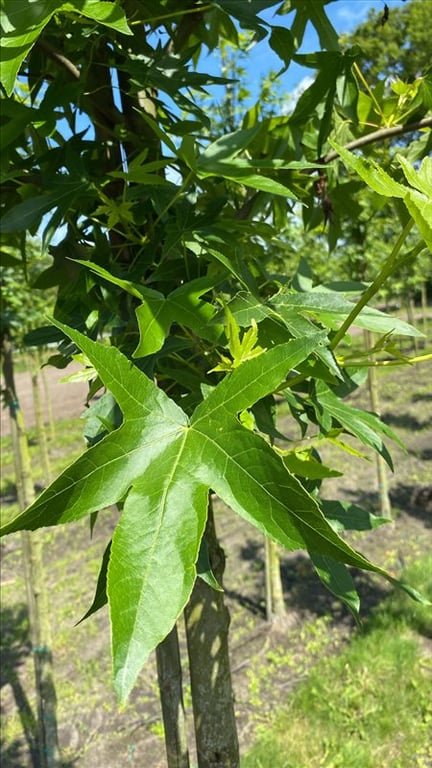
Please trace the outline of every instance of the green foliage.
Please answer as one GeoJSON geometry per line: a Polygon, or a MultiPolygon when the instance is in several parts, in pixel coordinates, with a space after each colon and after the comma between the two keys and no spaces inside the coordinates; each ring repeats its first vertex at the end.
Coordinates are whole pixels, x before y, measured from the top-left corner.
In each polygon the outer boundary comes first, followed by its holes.
{"type": "Polygon", "coordinates": [[[33,288],[33,284],[37,279],[38,275],[47,268],[47,259],[40,256],[37,243],[29,242],[25,244],[24,258],[22,258],[18,246],[1,244],[1,256],[0,279],[2,298],[0,321],[1,331],[11,334],[16,345],[22,345],[24,337],[29,331],[38,327],[43,323],[47,313],[52,312],[55,301],[55,296],[53,291],[43,293],[33,288]]]}
{"type": "Polygon", "coordinates": [[[108,27],[126,34],[131,34],[123,12],[118,3],[114,4],[101,0],[74,0],[66,2],[59,0],[43,0],[29,6],[26,0],[3,0],[1,21],[3,30],[0,77],[8,95],[12,94],[20,66],[53,16],[58,13],[74,12],[108,27]],[[27,20],[23,29],[22,20],[24,15],[27,20]]]}
{"type": "MultiPolygon", "coordinates": [[[[274,396],[283,392],[302,434],[340,442],[347,432],[391,461],[384,439],[397,437],[378,417],[343,404],[343,397],[358,386],[358,371],[344,366],[335,352],[353,323],[384,334],[388,351],[394,334],[417,334],[415,329],[366,305],[396,268],[417,255],[431,236],[427,161],[416,172],[404,157],[395,168],[351,155],[342,145],[365,132],[416,113],[421,118],[429,108],[426,81],[392,97],[365,86],[357,65],[360,52],[355,46],[343,52],[325,12],[326,2],[290,2],[295,17],[281,26],[289,6],[265,0],[191,6],[186,12],[180,0],[113,3],[91,0],[64,3],[47,0],[35,6],[33,19],[12,2],[4,3],[5,55],[3,71],[2,172],[5,183],[1,230],[7,244],[21,232],[41,233],[43,250],[51,254],[53,263],[36,278],[36,288],[58,288],[53,324],[64,333],[59,366],[79,348],[90,362],[82,375],[93,378],[89,393],[96,394],[103,384],[111,394],[92,408],[87,430],[91,447],[36,500],[35,504],[5,527],[3,533],[72,521],[117,502],[122,512],[108,555],[104,557],[94,607],[109,599],[116,684],[121,699],[127,696],[149,652],[167,635],[188,599],[198,572],[210,580],[202,543],[210,489],[264,533],[289,548],[308,548],[321,580],[357,614],[359,602],[347,564],[385,573],[349,547],[321,507],[316,493],[322,474],[309,456],[301,469],[274,447],[274,396]],[[267,268],[298,222],[297,203],[310,230],[329,218],[328,239],[332,248],[356,223],[365,182],[370,185],[363,211],[379,213],[383,205],[376,192],[397,196],[403,228],[392,233],[392,249],[384,266],[357,302],[344,297],[359,288],[344,285],[315,290],[308,274],[282,272],[269,274],[267,268]],[[239,26],[253,45],[270,45],[286,68],[293,58],[317,73],[289,116],[251,107],[240,122],[238,104],[227,127],[212,123],[198,94],[233,84],[227,71],[222,78],[205,73],[205,54],[224,44],[234,47],[245,44],[239,26]],[[313,23],[323,50],[305,56],[298,53],[307,23],[313,23]],[[324,178],[325,155],[333,145],[357,175],[348,179],[345,165],[335,163],[324,178]],[[274,5],[278,23],[268,22],[259,14],[274,5]]],[[[417,160],[426,154],[427,140],[417,146],[417,160]]],[[[46,339],[46,328],[32,335],[32,340],[46,339]]]]}
{"type": "Polygon", "coordinates": [[[358,26],[349,37],[349,42],[358,44],[362,52],[360,58],[361,66],[367,77],[387,79],[396,75],[408,82],[412,82],[430,67],[430,42],[428,30],[430,19],[430,9],[424,0],[410,0],[399,6],[389,6],[389,17],[386,23],[382,23],[383,13],[381,8],[372,9],[366,22],[358,26]]]}
{"type": "Polygon", "coordinates": [[[379,571],[346,545],[325,521],[316,503],[287,470],[266,443],[238,424],[236,415],[275,389],[291,367],[295,367],[323,338],[322,334],[302,341],[291,341],[247,361],[214,389],[192,415],[189,426],[186,414],[145,376],[136,369],[116,350],[96,344],[78,333],[64,328],[86,354],[121,407],[124,419],[122,427],[94,446],[51,485],[27,511],[4,527],[3,532],[68,522],[121,501],[123,514],[112,543],[108,573],[108,592],[110,599],[116,684],[121,700],[126,698],[147,655],[169,632],[188,599],[195,579],[195,567],[206,517],[208,491],[210,487],[236,511],[289,549],[304,548],[353,564],[379,571]],[[139,536],[139,520],[145,514],[147,525],[139,536]],[[124,608],[124,583],[128,583],[128,606],[124,608]],[[163,602],[168,590],[171,601],[163,602]]]}

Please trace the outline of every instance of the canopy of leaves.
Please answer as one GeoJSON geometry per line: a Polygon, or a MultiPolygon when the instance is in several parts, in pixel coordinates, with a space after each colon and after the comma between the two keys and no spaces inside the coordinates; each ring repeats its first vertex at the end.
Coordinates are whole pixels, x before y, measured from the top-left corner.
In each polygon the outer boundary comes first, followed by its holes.
{"type": "MultiPolygon", "coordinates": [[[[244,363],[209,393],[190,418],[147,377],[136,369],[118,350],[95,343],[73,330],[60,325],[79,346],[94,366],[123,411],[123,425],[90,449],[58,478],[25,513],[4,527],[3,533],[72,521],[121,500],[123,511],[111,545],[107,581],[111,612],[114,670],[117,689],[122,700],[127,697],[148,654],[169,632],[189,598],[196,576],[196,565],[205,524],[209,489],[213,489],[234,510],[288,549],[307,548],[325,575],[341,568],[334,560],[383,573],[345,543],[326,520],[317,503],[264,440],[239,423],[237,414],[272,392],[284,379],[288,370],[299,364],[325,338],[325,332],[279,345],[244,363]]],[[[342,568],[341,579],[348,573],[342,568]]]]}

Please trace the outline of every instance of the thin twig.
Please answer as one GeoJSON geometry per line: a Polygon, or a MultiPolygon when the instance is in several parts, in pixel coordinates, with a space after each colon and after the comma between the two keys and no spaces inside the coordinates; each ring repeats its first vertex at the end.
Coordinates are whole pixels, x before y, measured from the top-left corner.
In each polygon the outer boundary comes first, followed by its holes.
{"type": "MultiPolygon", "coordinates": [[[[432,127],[432,117],[427,117],[414,123],[403,125],[399,125],[386,128],[382,128],[352,141],[343,146],[349,150],[358,148],[363,146],[407,133],[423,129],[421,128],[432,127]]],[[[333,150],[318,161],[324,164],[328,164],[340,155],[337,151],[333,150]]]]}
{"type": "Polygon", "coordinates": [[[39,38],[36,44],[39,48],[45,52],[48,56],[58,63],[75,79],[80,79],[80,70],[63,54],[51,46],[51,45],[41,38],[39,38]]]}

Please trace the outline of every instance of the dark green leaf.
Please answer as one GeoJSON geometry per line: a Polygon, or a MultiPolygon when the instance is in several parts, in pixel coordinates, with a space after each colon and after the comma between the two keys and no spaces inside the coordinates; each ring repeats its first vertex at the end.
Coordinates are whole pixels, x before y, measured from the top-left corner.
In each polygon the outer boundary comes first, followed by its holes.
{"type": "Polygon", "coordinates": [[[197,571],[197,575],[213,589],[223,592],[223,590],[213,573],[210,562],[207,544],[205,538],[202,538],[201,543],[198,560],[196,565],[197,571]]]}
{"type": "Polygon", "coordinates": [[[316,382],[316,392],[321,412],[328,417],[332,417],[348,431],[358,437],[362,443],[369,446],[382,455],[391,469],[393,469],[392,461],[390,456],[381,436],[384,435],[397,443],[403,448],[403,445],[395,433],[374,414],[353,407],[343,402],[322,382],[316,382]]]}
{"type": "Polygon", "coordinates": [[[286,69],[288,67],[292,59],[294,53],[295,47],[293,36],[291,31],[287,27],[273,26],[272,27],[269,43],[270,46],[284,63],[286,69]]]}
{"type": "Polygon", "coordinates": [[[108,601],[107,592],[107,574],[111,548],[111,540],[105,550],[102,560],[100,570],[98,576],[95,594],[91,606],[77,624],[78,625],[97,611],[106,605],[108,601]]]}
{"type": "Polygon", "coordinates": [[[335,500],[328,500],[322,499],[320,503],[323,512],[326,518],[332,525],[337,532],[348,530],[362,531],[371,530],[391,521],[383,516],[377,516],[357,505],[347,502],[342,502],[335,500]]]}
{"type": "Polygon", "coordinates": [[[336,561],[330,557],[325,556],[312,552],[310,555],[318,575],[328,590],[332,592],[336,597],[344,602],[357,620],[359,615],[360,605],[360,600],[351,575],[348,569],[343,563],[336,561]]]}

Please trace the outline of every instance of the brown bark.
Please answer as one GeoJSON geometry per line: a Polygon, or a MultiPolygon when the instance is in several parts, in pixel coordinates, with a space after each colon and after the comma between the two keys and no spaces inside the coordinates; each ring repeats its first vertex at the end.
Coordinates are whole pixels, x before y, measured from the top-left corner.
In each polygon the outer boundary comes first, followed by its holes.
{"type": "MultiPolygon", "coordinates": [[[[223,592],[216,591],[201,579],[197,578],[190,600],[185,610],[186,627],[198,763],[198,768],[239,768],[239,751],[234,709],[234,705],[228,646],[229,613],[224,601],[223,592]]],[[[212,570],[220,585],[225,566],[225,555],[216,538],[212,507],[210,500],[208,521],[205,534],[212,570]]]]}
{"type": "Polygon", "coordinates": [[[156,650],[158,680],[163,718],[168,768],[190,768],[187,739],[186,720],[182,691],[182,672],[177,630],[176,625],[156,650]]]}

